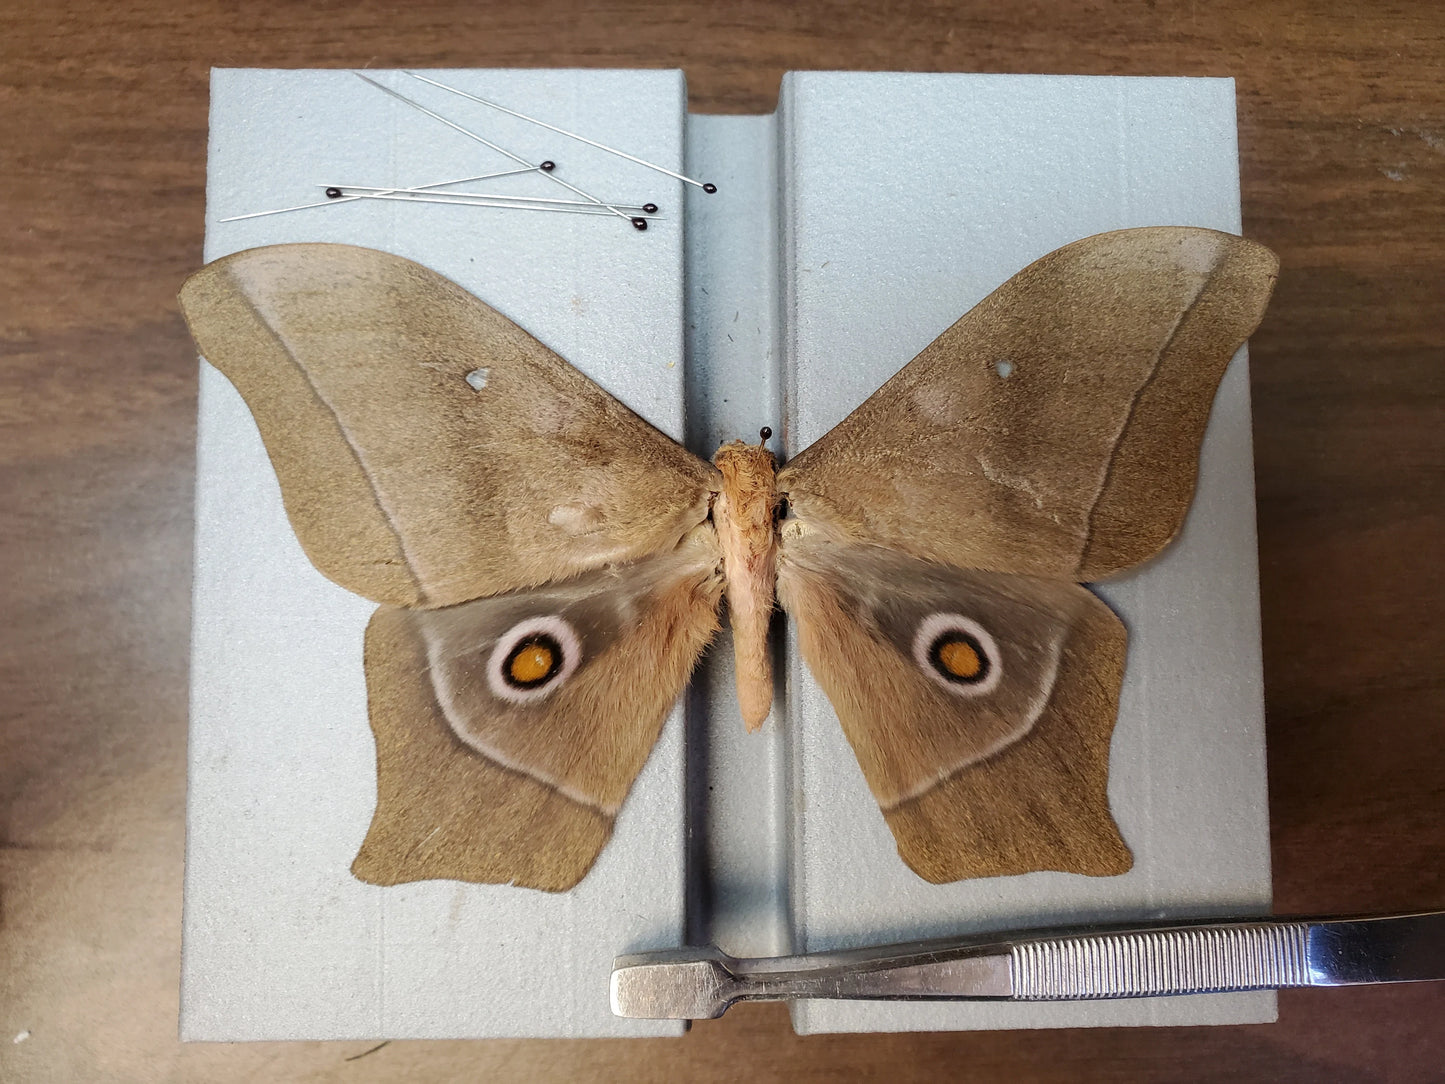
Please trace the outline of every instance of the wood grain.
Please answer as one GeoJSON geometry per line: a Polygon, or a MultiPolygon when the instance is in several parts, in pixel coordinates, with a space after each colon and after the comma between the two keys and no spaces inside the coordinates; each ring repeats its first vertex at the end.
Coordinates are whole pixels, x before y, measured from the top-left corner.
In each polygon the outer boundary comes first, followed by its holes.
{"type": "Polygon", "coordinates": [[[889,1080],[1430,1080],[1445,1066],[1445,989],[1441,985],[1284,993],[1278,1025],[1240,1028],[795,1038],[777,1006],[744,1006],[678,1040],[393,1043],[351,1062],[373,1043],[182,1045],[176,1042],[195,366],[173,299],[181,279],[200,262],[208,66],[683,66],[695,111],[769,111],[783,70],[809,68],[1230,75],[1238,80],[1245,231],[1281,254],[1284,275],[1252,350],[1276,903],[1281,912],[1409,909],[1445,905],[1445,667],[1445,93],[1445,12],[1434,0],[1275,2],[1268,0],[972,3],[742,2],[736,4],[496,2],[254,4],[11,0],[0,14],[0,487],[0,537],[7,573],[0,581],[0,1075],[8,1080],[889,1080]]]}

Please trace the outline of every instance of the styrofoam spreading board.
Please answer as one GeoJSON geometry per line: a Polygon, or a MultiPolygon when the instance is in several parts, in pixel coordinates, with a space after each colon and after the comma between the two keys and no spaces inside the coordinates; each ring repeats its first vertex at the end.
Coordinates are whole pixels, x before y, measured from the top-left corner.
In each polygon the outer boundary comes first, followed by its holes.
{"type": "MultiPolygon", "coordinates": [[[[613,955],[681,943],[686,886],[692,938],[753,955],[1042,922],[1266,910],[1269,898],[1247,380],[1241,357],[1224,381],[1207,440],[1199,496],[1183,538],[1147,570],[1101,589],[1135,635],[1111,771],[1114,809],[1139,864],[1126,877],[1101,880],[1047,874],[929,887],[903,868],[831,712],[800,665],[787,665],[788,695],[761,736],[740,733],[726,635],[699,667],[686,735],[674,716],[624,808],[614,839],[581,887],[564,896],[444,881],[378,890],[346,872],[369,818],[376,788],[360,661],[361,634],[372,606],[315,574],[292,537],[254,425],[225,378],[202,366],[192,740],[182,1025],[185,1038],[677,1034],[674,1025],[614,1020],[606,1013],[606,973],[613,955]],[[1182,657],[1179,646],[1203,635],[1210,649],[1182,657]]],[[[817,74],[787,76],[779,117],[688,117],[688,171],[720,183],[717,197],[686,192],[687,385],[682,386],[683,248],[679,217],[657,222],[642,239],[621,223],[519,212],[360,205],[219,225],[228,214],[307,201],[307,182],[413,183],[466,175],[482,160],[473,147],[342,72],[218,71],[214,77],[207,257],[285,240],[347,240],[421,259],[513,317],[665,430],[681,436],[699,454],[779,420],[785,388],[792,454],[823,432],[961,312],[1034,257],[1092,231],[1151,222],[1239,228],[1232,85],[1228,81],[817,74]]],[[[684,99],[678,72],[474,72],[438,77],[669,166],[680,160],[684,99]]],[[[1269,1020],[1271,995],[1065,1006],[799,1005],[794,1024],[805,1031],[1269,1020]]],[[[682,208],[680,185],[572,144],[476,116],[473,128],[529,156],[554,158],[598,192],[682,208]]],[[[377,76],[461,120],[455,102],[397,75],[377,76]]]]}
{"type": "MultiPolygon", "coordinates": [[[[678,945],[683,935],[683,743],[676,711],[616,823],[615,835],[586,881],[567,894],[439,881],[384,888],[355,881],[348,869],[370,821],[376,793],[374,747],[366,712],[361,641],[373,604],[327,581],[307,562],[286,521],[274,473],[243,401],[222,375],[201,365],[191,725],[181,1030],[187,1040],[680,1034],[677,1023],[616,1019],[608,1011],[608,976],[615,953],[678,945]]],[[[662,204],[665,214],[643,235],[621,219],[365,201],[231,223],[221,217],[321,200],[319,184],[419,184],[507,168],[507,160],[398,103],[344,71],[217,70],[212,81],[206,260],[254,246],[295,241],[346,241],[423,261],[509,315],[666,432],[682,434],[683,244],[680,183],[392,73],[368,73],[534,161],[554,159],[560,175],[614,200],[662,204]]],[[[534,71],[441,72],[439,78],[674,168],[681,166],[685,91],[679,71],[534,71]]],[[[558,197],[566,192],[535,176],[494,182],[500,190],[558,197]]]]}
{"type": "MultiPolygon", "coordinates": [[[[788,416],[793,454],[818,438],[954,320],[1027,263],[1068,242],[1100,231],[1146,225],[1198,225],[1237,233],[1241,230],[1233,80],[833,73],[790,73],[780,99],[783,249],[788,416]]],[[[1150,565],[1096,587],[1130,629],[1129,657],[1110,765],[1110,804],[1136,862],[1130,873],[1108,879],[1046,872],[931,886],[904,867],[831,709],[791,649],[789,716],[795,796],[793,883],[795,950],[804,951],[1034,925],[1268,912],[1271,901],[1249,388],[1243,349],[1223,378],[1205,440],[1196,499],[1180,537],[1150,565]]],[[[793,1008],[798,1032],[1257,1022],[1275,1019],[1274,994],[1260,993],[1063,1004],[803,1002],[793,1008]]]]}

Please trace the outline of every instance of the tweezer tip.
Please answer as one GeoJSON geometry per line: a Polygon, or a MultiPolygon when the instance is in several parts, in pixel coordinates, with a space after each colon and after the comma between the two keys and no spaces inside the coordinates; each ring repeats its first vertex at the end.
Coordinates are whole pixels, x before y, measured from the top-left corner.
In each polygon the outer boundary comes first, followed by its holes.
{"type": "Polygon", "coordinates": [[[654,1019],[711,1019],[722,1015],[731,1003],[738,982],[726,965],[726,958],[714,949],[680,950],[661,959],[657,953],[618,958],[611,975],[610,996],[612,1012],[619,1017],[654,1019]]]}

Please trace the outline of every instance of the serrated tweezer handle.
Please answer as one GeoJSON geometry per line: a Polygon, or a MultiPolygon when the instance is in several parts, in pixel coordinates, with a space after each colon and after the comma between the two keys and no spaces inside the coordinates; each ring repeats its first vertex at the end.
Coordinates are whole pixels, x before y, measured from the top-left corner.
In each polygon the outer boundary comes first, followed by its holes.
{"type": "Polygon", "coordinates": [[[1100,927],[988,935],[764,959],[736,959],[713,949],[687,949],[617,958],[612,977],[612,1008],[618,1015],[694,1019],[719,1016],[733,1001],[808,998],[1037,1001],[1147,997],[1197,993],[1445,979],[1445,912],[1370,917],[1188,922],[1144,927],[1100,927]]]}

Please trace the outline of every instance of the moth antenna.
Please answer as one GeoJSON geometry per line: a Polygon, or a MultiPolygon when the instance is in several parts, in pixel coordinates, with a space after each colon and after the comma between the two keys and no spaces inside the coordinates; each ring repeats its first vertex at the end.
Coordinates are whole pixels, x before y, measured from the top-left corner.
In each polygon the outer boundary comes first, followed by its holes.
{"type": "Polygon", "coordinates": [[[765,444],[773,436],[773,431],[769,426],[764,426],[759,430],[760,441],[760,445],[765,444]]]}
{"type": "Polygon", "coordinates": [[[448,85],[408,70],[407,75],[418,80],[496,110],[625,159],[697,187],[710,194],[717,192],[717,185],[697,180],[573,132],[561,128],[501,105],[495,102],[448,85]]]}

